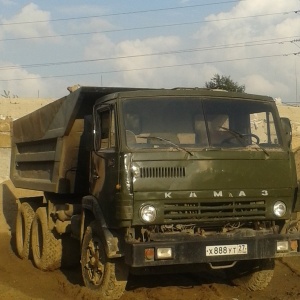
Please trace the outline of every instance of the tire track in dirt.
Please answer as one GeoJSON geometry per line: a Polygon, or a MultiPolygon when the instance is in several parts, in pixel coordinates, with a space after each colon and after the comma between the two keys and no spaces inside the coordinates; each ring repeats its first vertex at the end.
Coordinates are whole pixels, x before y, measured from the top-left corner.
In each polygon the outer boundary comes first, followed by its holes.
{"type": "MultiPolygon", "coordinates": [[[[292,258],[284,258],[276,262],[275,274],[271,283],[265,290],[256,292],[250,292],[231,285],[221,271],[218,274],[209,272],[205,273],[157,275],[149,276],[130,276],[126,291],[120,300],[180,300],[184,299],[193,300],[300,300],[300,287],[299,283],[300,271],[300,258],[296,257],[292,258]]],[[[7,300],[15,299],[20,300],[51,300],[55,299],[60,300],[101,300],[100,296],[95,292],[89,290],[83,286],[79,267],[70,269],[63,269],[52,272],[43,272],[35,268],[30,260],[22,260],[17,257],[13,239],[7,234],[0,234],[0,300],[7,300]]]]}

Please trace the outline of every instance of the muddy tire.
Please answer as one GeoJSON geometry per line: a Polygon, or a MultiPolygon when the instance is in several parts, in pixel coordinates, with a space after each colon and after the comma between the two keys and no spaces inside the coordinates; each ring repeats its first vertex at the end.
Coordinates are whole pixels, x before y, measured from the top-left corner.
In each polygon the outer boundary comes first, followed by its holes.
{"type": "Polygon", "coordinates": [[[273,277],[274,273],[275,264],[274,259],[264,259],[262,260],[241,262],[235,266],[232,273],[233,275],[232,282],[236,285],[247,289],[251,291],[256,291],[265,289],[269,284],[273,277]]]}
{"type": "Polygon", "coordinates": [[[29,258],[31,242],[31,232],[32,224],[34,217],[35,213],[32,207],[29,203],[24,202],[19,206],[16,219],[16,247],[18,255],[23,259],[27,259],[29,258]]]}
{"type": "Polygon", "coordinates": [[[119,299],[125,290],[127,282],[128,273],[128,269],[122,258],[112,259],[108,259],[106,255],[103,243],[101,241],[100,235],[97,229],[96,222],[92,222],[86,229],[82,245],[81,256],[81,264],[83,280],[86,287],[96,291],[101,295],[101,299],[119,299]]]}
{"type": "Polygon", "coordinates": [[[47,214],[46,208],[42,207],[37,209],[32,225],[32,251],[33,259],[34,263],[38,269],[45,271],[49,271],[57,269],[61,266],[62,250],[62,244],[61,239],[56,238],[52,232],[48,229],[48,225],[47,214]]]}

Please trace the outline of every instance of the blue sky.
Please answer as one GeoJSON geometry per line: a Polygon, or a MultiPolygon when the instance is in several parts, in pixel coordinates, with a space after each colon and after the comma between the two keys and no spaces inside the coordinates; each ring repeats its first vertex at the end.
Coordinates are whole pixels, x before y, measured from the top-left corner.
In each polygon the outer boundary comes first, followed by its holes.
{"type": "Polygon", "coordinates": [[[207,0],[123,1],[34,1],[0,0],[0,93],[5,90],[20,97],[32,97],[55,98],[63,96],[68,93],[66,88],[74,84],[94,86],[118,86],[168,88],[181,86],[194,87],[201,87],[216,74],[230,76],[235,81],[246,86],[246,92],[262,94],[280,98],[287,102],[300,102],[300,10],[299,0],[247,0],[233,1],[219,0],[211,1],[207,0]]]}

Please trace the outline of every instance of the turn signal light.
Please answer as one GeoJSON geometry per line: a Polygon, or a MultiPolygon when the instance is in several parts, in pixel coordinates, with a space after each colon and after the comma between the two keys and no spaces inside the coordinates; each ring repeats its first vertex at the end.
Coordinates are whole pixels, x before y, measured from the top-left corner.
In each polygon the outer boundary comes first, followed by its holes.
{"type": "Polygon", "coordinates": [[[154,261],[154,257],[155,253],[154,248],[147,248],[147,250],[146,248],[144,252],[145,260],[146,261],[154,261]]]}

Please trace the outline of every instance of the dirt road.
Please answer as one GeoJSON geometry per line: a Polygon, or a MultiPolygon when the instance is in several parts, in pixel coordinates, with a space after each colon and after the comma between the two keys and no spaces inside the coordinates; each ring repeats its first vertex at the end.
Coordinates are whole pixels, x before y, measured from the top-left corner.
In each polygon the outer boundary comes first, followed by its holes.
{"type": "MultiPolygon", "coordinates": [[[[257,292],[249,292],[231,285],[223,274],[214,275],[209,273],[201,274],[162,275],[154,276],[130,277],[126,291],[120,300],[133,300],[137,299],[142,300],[180,300],[184,299],[195,300],[252,300],[256,299],[273,300],[293,300],[300,299],[300,258],[280,260],[276,263],[275,275],[269,287],[263,291],[257,292]]],[[[24,300],[31,300],[40,299],[51,300],[68,299],[86,300],[101,299],[95,294],[83,287],[79,268],[75,268],[66,270],[59,270],[52,272],[44,272],[40,271],[34,267],[31,261],[19,259],[15,252],[14,240],[8,234],[2,233],[0,237],[0,300],[7,300],[15,299],[24,300]]]]}

